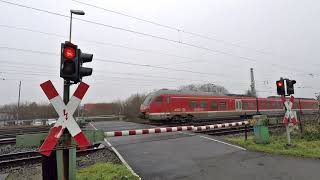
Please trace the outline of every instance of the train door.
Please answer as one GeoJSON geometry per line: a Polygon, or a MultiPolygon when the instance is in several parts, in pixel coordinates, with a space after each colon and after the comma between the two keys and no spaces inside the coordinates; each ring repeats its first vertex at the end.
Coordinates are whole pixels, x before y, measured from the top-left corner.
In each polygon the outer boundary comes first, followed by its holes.
{"type": "Polygon", "coordinates": [[[166,96],[165,99],[164,105],[164,109],[166,113],[170,113],[171,112],[170,108],[171,110],[171,105],[170,107],[171,101],[171,97],[170,96],[166,96]]]}
{"type": "Polygon", "coordinates": [[[242,103],[241,99],[236,99],[235,102],[235,110],[238,112],[242,111],[242,103]]]}

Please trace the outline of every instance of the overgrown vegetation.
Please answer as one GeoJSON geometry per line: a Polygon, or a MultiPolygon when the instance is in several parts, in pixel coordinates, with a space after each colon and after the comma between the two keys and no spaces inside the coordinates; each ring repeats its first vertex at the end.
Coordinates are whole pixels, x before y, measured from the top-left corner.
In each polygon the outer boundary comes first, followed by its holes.
{"type": "Polygon", "coordinates": [[[320,125],[318,124],[315,124],[311,125],[306,125],[303,130],[303,134],[302,138],[303,138],[308,141],[320,140],[320,125]]]}
{"type": "Polygon", "coordinates": [[[292,138],[292,143],[294,146],[289,148],[285,146],[287,142],[286,136],[284,135],[280,136],[276,135],[274,135],[270,137],[270,143],[268,144],[255,144],[253,136],[249,136],[247,141],[246,142],[243,136],[233,137],[227,137],[226,140],[232,143],[234,143],[244,147],[250,150],[271,153],[275,154],[288,155],[301,157],[316,158],[320,158],[320,139],[309,141],[306,140],[295,136],[292,138]]]}
{"type": "Polygon", "coordinates": [[[133,175],[124,165],[109,163],[98,163],[93,165],[86,168],[80,169],[77,171],[76,178],[78,180],[128,180],[135,180],[139,179],[139,178],[133,175]]]}

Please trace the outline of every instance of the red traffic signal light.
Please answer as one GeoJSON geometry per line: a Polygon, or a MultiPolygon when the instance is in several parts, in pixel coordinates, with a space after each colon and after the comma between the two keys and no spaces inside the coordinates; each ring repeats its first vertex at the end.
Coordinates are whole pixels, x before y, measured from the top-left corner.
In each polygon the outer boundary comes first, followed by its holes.
{"type": "Polygon", "coordinates": [[[283,86],[283,82],[281,81],[277,81],[277,85],[278,87],[282,87],[283,86]]]}
{"type": "Polygon", "coordinates": [[[66,42],[61,44],[61,54],[60,73],[60,77],[64,78],[66,80],[72,81],[76,83],[79,82],[79,78],[78,63],[78,50],[77,45],[75,45],[69,42],[66,42]]]}
{"type": "Polygon", "coordinates": [[[277,81],[276,82],[277,90],[277,94],[280,95],[285,95],[284,81],[285,80],[281,79],[277,81]]]}
{"type": "Polygon", "coordinates": [[[75,49],[72,47],[65,47],[63,50],[63,56],[68,59],[73,59],[76,55],[76,49],[75,49]]]}

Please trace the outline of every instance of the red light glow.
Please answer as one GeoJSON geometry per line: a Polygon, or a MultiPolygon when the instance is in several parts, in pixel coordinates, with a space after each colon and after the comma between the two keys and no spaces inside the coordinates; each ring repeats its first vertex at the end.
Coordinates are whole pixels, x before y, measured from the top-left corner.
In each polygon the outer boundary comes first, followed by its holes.
{"type": "Polygon", "coordinates": [[[280,80],[278,83],[277,81],[277,86],[280,87],[284,86],[283,85],[283,84],[280,80]]]}
{"type": "Polygon", "coordinates": [[[69,59],[73,59],[76,55],[75,49],[71,47],[67,47],[65,48],[64,49],[63,54],[65,58],[69,59]]]}

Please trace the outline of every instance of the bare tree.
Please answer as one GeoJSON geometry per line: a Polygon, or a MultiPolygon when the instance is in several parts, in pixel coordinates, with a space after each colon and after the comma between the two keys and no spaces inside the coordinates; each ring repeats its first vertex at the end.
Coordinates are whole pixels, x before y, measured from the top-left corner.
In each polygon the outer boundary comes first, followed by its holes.
{"type": "Polygon", "coordinates": [[[182,86],[178,89],[180,90],[185,91],[204,92],[212,93],[214,95],[220,95],[218,96],[229,94],[228,90],[222,86],[213,84],[212,83],[208,83],[206,84],[193,84],[182,86]]]}

